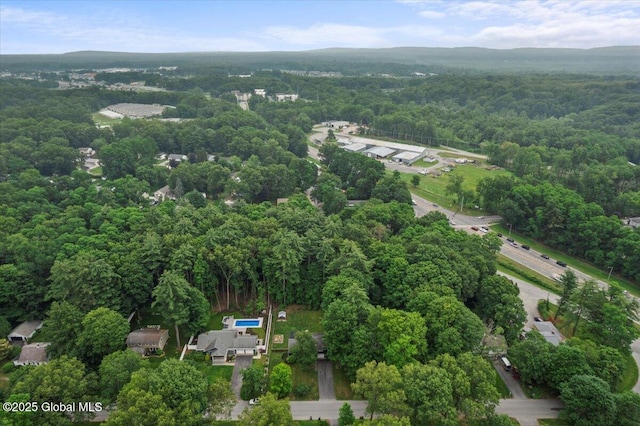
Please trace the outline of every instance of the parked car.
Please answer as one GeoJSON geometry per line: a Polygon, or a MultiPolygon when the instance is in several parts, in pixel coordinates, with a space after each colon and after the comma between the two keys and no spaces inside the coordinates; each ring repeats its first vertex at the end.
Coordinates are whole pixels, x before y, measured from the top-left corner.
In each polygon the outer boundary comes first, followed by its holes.
{"type": "Polygon", "coordinates": [[[474,226],[472,226],[471,229],[475,231],[477,231],[480,229],[478,227],[474,226]]]}
{"type": "Polygon", "coordinates": [[[509,243],[514,247],[517,248],[519,247],[517,243],[513,242],[509,243]]]}
{"type": "Polygon", "coordinates": [[[555,264],[557,264],[562,267],[566,267],[567,266],[566,262],[559,260],[555,262],[557,263],[555,264]]]}
{"type": "Polygon", "coordinates": [[[544,254],[539,255],[543,258],[548,260],[549,259],[550,259],[549,255],[545,254],[544,254]]]}
{"type": "Polygon", "coordinates": [[[530,247],[527,245],[521,245],[522,248],[526,250],[530,250],[530,247]]]}
{"type": "Polygon", "coordinates": [[[437,204],[433,203],[432,206],[437,208],[439,206],[437,204]]]}
{"type": "Polygon", "coordinates": [[[509,237],[510,238],[505,239],[509,242],[512,243],[514,242],[514,239],[509,237]]]}
{"type": "Polygon", "coordinates": [[[489,228],[486,226],[481,226],[480,228],[482,232],[489,232],[489,228]]]}
{"type": "Polygon", "coordinates": [[[543,321],[542,318],[538,317],[534,317],[534,321],[537,322],[541,322],[543,321]]]}
{"type": "Polygon", "coordinates": [[[256,405],[259,402],[260,398],[252,398],[254,399],[250,399],[248,403],[249,403],[250,406],[256,405]]]}
{"type": "Polygon", "coordinates": [[[496,234],[499,236],[497,237],[503,237],[503,234],[501,233],[496,234]]]}

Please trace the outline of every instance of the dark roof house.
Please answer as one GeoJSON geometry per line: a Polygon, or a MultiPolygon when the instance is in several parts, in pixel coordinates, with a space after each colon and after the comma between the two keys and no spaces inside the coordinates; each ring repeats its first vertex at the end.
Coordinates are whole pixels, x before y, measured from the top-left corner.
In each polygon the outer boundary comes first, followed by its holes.
{"type": "Polygon", "coordinates": [[[198,337],[196,350],[207,353],[211,356],[212,362],[219,361],[224,362],[229,355],[256,355],[257,335],[242,335],[236,330],[228,329],[226,330],[214,330],[202,333],[198,337]]]}
{"type": "Polygon", "coordinates": [[[24,345],[18,358],[13,361],[14,366],[19,366],[32,365],[37,366],[48,362],[48,358],[46,350],[50,343],[39,342],[24,345]]]}
{"type": "Polygon", "coordinates": [[[149,350],[158,349],[162,350],[166,344],[169,336],[167,329],[151,328],[143,328],[129,333],[126,341],[127,347],[134,351],[143,355],[147,354],[149,350]]]}

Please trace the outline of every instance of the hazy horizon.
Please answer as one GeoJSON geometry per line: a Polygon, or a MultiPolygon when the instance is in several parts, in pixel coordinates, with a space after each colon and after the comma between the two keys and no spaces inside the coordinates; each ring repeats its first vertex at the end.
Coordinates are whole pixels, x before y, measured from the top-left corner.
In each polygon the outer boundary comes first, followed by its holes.
{"type": "Polygon", "coordinates": [[[452,2],[413,0],[383,1],[310,1],[298,2],[276,1],[190,1],[186,2],[106,1],[91,2],[61,1],[46,2],[5,0],[0,7],[0,54],[57,54],[87,51],[133,53],[268,52],[298,52],[323,49],[421,47],[446,48],[473,47],[503,50],[521,48],[566,48],[583,49],[640,45],[640,1],[462,1],[452,2]]]}

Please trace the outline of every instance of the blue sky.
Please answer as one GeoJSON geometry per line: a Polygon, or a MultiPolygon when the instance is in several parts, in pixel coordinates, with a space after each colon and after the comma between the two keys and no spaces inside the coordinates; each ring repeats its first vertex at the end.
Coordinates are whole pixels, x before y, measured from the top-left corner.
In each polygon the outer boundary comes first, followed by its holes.
{"type": "Polygon", "coordinates": [[[19,1],[3,0],[0,4],[0,54],[57,53],[86,50],[145,52],[230,51],[295,51],[335,47],[378,48],[404,46],[445,47],[473,46],[503,49],[522,47],[558,47],[587,48],[618,45],[640,45],[640,0],[608,1],[545,1],[541,0],[509,1],[364,0],[360,1],[162,1],[19,1]]]}

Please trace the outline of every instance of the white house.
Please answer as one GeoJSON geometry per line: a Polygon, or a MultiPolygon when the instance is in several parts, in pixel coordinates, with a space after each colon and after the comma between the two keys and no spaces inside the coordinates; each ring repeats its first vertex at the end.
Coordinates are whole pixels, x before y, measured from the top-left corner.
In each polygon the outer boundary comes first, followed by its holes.
{"type": "Polygon", "coordinates": [[[197,350],[206,353],[210,355],[212,363],[224,363],[230,357],[236,355],[246,355],[257,356],[257,335],[241,335],[238,330],[230,329],[225,330],[213,330],[199,334],[197,340],[197,350]]]}

